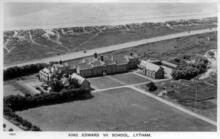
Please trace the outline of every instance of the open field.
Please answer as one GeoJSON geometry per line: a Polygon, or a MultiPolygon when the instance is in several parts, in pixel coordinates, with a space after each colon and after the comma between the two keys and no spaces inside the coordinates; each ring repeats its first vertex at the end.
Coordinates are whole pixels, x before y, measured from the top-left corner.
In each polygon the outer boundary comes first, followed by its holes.
{"type": "MultiPolygon", "coordinates": [[[[204,53],[211,49],[217,49],[217,32],[212,32],[214,33],[208,33],[186,37],[173,39],[156,42],[138,46],[139,47],[128,48],[115,51],[103,54],[105,56],[111,56],[113,55],[115,59],[119,59],[125,55],[128,55],[130,52],[137,53],[141,59],[156,58],[165,60],[170,61],[179,56],[186,54],[195,55],[200,54],[204,55],[204,53]],[[210,40],[206,39],[210,37],[210,40]]],[[[67,62],[70,64],[75,64],[82,60],[80,59],[74,59],[76,60],[71,60],[67,62]]]]}
{"type": "MultiPolygon", "coordinates": [[[[7,66],[14,64],[22,63],[36,59],[40,59],[48,57],[55,56],[67,53],[91,49],[104,47],[117,44],[149,38],[157,36],[165,35],[185,31],[190,29],[178,30],[175,28],[169,26],[165,23],[143,23],[141,24],[133,24],[113,26],[106,26],[84,27],[67,28],[51,29],[47,30],[41,29],[13,31],[9,31],[4,33],[4,64],[7,66]]],[[[211,24],[214,28],[217,25],[212,25],[216,21],[208,22],[209,23],[201,21],[192,28],[190,23],[183,26],[185,27],[190,26],[192,31],[194,27],[200,29],[209,28],[211,24]]]]}
{"type": "MultiPolygon", "coordinates": [[[[216,121],[217,115],[217,88],[216,84],[209,82],[209,80],[213,81],[215,77],[214,76],[198,81],[200,82],[184,81],[186,80],[174,81],[172,80],[163,82],[155,83],[158,88],[156,91],[150,93],[157,95],[163,90],[164,87],[166,90],[175,91],[169,93],[165,96],[163,96],[163,98],[175,103],[176,103],[192,111],[203,115],[211,119],[216,121]]],[[[148,90],[145,85],[140,85],[139,87],[145,90],[148,90]]]]}
{"type": "Polygon", "coordinates": [[[129,88],[122,88],[115,90],[110,90],[98,93],[95,93],[93,98],[85,101],[78,101],[56,105],[50,106],[46,106],[27,110],[16,113],[18,114],[26,119],[39,126],[46,131],[215,131],[216,127],[195,118],[189,115],[161,103],[138,92],[129,88]]]}
{"type": "Polygon", "coordinates": [[[125,85],[128,85],[142,83],[149,81],[151,81],[147,79],[134,74],[135,73],[130,72],[128,73],[123,73],[111,75],[100,77],[93,78],[89,78],[87,79],[91,82],[91,86],[95,89],[103,89],[117,87],[125,85]]]}
{"type": "Polygon", "coordinates": [[[90,83],[91,81],[91,86],[95,89],[101,89],[114,87],[123,85],[123,84],[112,79],[106,76],[103,77],[89,78],[90,83]]]}
{"type": "Polygon", "coordinates": [[[135,84],[150,81],[148,80],[147,79],[134,74],[131,72],[129,73],[125,73],[112,75],[112,77],[118,80],[127,84],[135,84]]]}

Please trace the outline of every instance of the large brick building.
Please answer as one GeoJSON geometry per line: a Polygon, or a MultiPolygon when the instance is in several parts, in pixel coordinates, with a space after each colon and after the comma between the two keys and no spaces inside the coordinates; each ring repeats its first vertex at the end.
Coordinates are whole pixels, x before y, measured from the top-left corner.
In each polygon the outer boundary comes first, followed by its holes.
{"type": "Polygon", "coordinates": [[[94,58],[95,57],[89,58],[84,58],[77,66],[76,70],[78,74],[84,77],[90,77],[101,76],[107,74],[114,74],[124,72],[126,72],[131,69],[137,68],[137,66],[139,62],[138,56],[134,54],[131,53],[130,55],[127,55],[123,57],[113,59],[115,58],[113,56],[109,57],[110,56],[101,56],[99,59],[98,57],[94,58]]]}

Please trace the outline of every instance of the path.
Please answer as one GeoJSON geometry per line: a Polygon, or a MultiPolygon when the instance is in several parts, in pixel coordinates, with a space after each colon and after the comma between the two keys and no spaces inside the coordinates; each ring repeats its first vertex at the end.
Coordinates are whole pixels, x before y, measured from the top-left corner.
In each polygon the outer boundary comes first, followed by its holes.
{"type": "Polygon", "coordinates": [[[75,52],[68,53],[63,55],[55,56],[47,58],[40,59],[27,62],[19,64],[14,64],[9,66],[5,66],[4,69],[14,66],[22,66],[30,64],[45,62],[48,63],[51,61],[56,61],[63,60],[63,61],[80,58],[91,56],[96,52],[100,54],[101,53],[105,53],[123,49],[128,48],[136,47],[145,44],[150,43],[167,40],[183,37],[185,37],[193,35],[206,33],[213,32],[217,31],[217,28],[213,28],[211,29],[205,29],[192,31],[188,32],[184,32],[172,34],[155,37],[146,39],[138,40],[140,41],[135,41],[124,43],[108,46],[98,48],[90,50],[86,50],[88,51],[85,53],[83,51],[75,52]]]}
{"type": "MultiPolygon", "coordinates": [[[[95,90],[91,93],[98,93],[104,91],[126,87],[130,88],[138,92],[154,99],[162,103],[179,110],[190,115],[206,122],[215,126],[217,126],[217,123],[214,121],[210,119],[199,114],[193,112],[179,105],[166,100],[146,91],[136,87],[136,86],[143,85],[147,83],[149,83],[149,81],[145,81],[147,82],[138,83],[134,84],[124,85],[108,88],[95,90]]],[[[137,75],[141,75],[139,74],[135,72],[133,72],[137,75]]],[[[113,78],[112,76],[111,78],[113,78]]],[[[120,82],[122,82],[121,80],[120,82]]]]}

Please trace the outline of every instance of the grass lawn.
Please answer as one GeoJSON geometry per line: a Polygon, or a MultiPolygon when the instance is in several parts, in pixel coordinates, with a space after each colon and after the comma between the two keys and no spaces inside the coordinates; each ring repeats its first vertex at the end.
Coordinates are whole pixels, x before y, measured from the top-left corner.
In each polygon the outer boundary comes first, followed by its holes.
{"type": "MultiPolygon", "coordinates": [[[[173,90],[176,92],[167,94],[168,95],[163,97],[168,100],[177,103],[185,107],[190,110],[203,115],[211,119],[216,121],[217,115],[217,86],[212,86],[214,85],[210,84],[205,83],[206,79],[204,79],[199,82],[195,83],[188,81],[182,80],[178,81],[174,81],[172,80],[163,82],[155,83],[158,88],[155,92],[151,92],[156,95],[164,88],[166,88],[166,90],[173,90]],[[197,91],[197,96],[196,94],[197,91]]],[[[145,85],[140,85],[139,87],[145,90],[148,90],[145,85]]],[[[208,77],[207,80],[209,79],[208,77]]]]}
{"type": "Polygon", "coordinates": [[[94,96],[92,99],[81,101],[75,101],[70,103],[66,103],[57,105],[45,106],[37,108],[27,110],[16,113],[39,127],[45,131],[216,131],[216,127],[209,124],[191,116],[180,111],[163,104],[155,100],[128,88],[121,88],[114,90],[110,90],[94,94],[94,96]]]}
{"type": "MultiPolygon", "coordinates": [[[[40,30],[31,30],[31,34],[33,39],[35,43],[30,40],[29,36],[27,31],[22,33],[22,31],[18,31],[19,37],[24,38],[24,40],[16,39],[13,36],[13,32],[11,32],[11,35],[7,35],[8,33],[4,31],[4,37],[6,38],[11,37],[10,42],[7,47],[13,46],[14,47],[13,51],[9,52],[9,53],[4,50],[4,65],[18,64],[19,63],[26,62],[32,60],[44,58],[54,56],[71,52],[91,49],[98,48],[121,43],[143,39],[158,36],[165,35],[188,30],[193,30],[207,28],[213,26],[211,21],[210,23],[197,25],[193,26],[188,26],[172,28],[168,27],[164,24],[147,24],[137,25],[129,28],[129,29],[125,26],[119,29],[119,28],[115,29],[110,27],[109,29],[101,31],[101,27],[91,27],[96,30],[95,32],[91,31],[87,32],[87,31],[79,33],[73,33],[76,35],[65,34],[61,33],[61,28],[55,32],[60,34],[59,43],[55,43],[55,42],[45,38],[41,36],[44,31],[41,29],[42,33],[36,33],[40,30]]],[[[163,49],[154,47],[149,49],[156,49],[155,51],[160,53],[160,51],[172,51],[175,45],[175,41],[165,45],[162,43],[163,49]]],[[[67,28],[65,29],[71,31],[71,28],[67,28]]]]}
{"type": "Polygon", "coordinates": [[[121,84],[121,83],[111,79],[105,76],[103,77],[90,78],[88,79],[91,83],[91,86],[95,89],[101,89],[114,87],[119,86],[124,84],[121,84]]]}
{"type": "Polygon", "coordinates": [[[150,81],[148,79],[141,77],[132,73],[125,73],[121,74],[116,74],[112,76],[114,78],[123,82],[127,84],[133,84],[145,82],[150,81]]]}
{"type": "Polygon", "coordinates": [[[7,96],[11,95],[15,95],[19,94],[20,95],[24,95],[22,92],[13,85],[11,84],[4,84],[3,87],[4,97],[7,96]]]}

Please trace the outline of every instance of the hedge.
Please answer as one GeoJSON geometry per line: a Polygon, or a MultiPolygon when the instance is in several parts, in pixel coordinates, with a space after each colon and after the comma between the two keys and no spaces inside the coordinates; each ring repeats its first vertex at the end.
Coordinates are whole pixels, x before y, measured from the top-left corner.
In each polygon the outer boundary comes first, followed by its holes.
{"type": "Polygon", "coordinates": [[[17,66],[12,67],[8,68],[5,70],[4,71],[4,81],[7,80],[19,77],[28,75],[33,74],[38,72],[45,67],[46,67],[49,65],[45,63],[38,63],[36,64],[32,64],[19,67],[17,66]]]}
{"type": "Polygon", "coordinates": [[[189,64],[183,67],[180,67],[172,71],[171,76],[172,76],[174,80],[182,79],[186,79],[189,80],[207,71],[208,60],[204,57],[198,57],[195,59],[195,63],[189,64]]]}
{"type": "Polygon", "coordinates": [[[12,123],[16,122],[17,124],[21,126],[21,128],[27,131],[41,131],[41,129],[35,125],[31,124],[29,121],[25,120],[21,117],[16,114],[15,113],[11,108],[6,105],[4,105],[4,117],[9,120],[13,122],[12,123]]]}
{"type": "Polygon", "coordinates": [[[69,90],[63,90],[65,91],[46,93],[38,94],[27,96],[15,95],[17,96],[12,95],[5,97],[4,98],[4,104],[11,108],[11,109],[15,111],[20,110],[24,110],[30,108],[38,107],[39,106],[55,104],[60,103],[71,101],[79,99],[84,99],[89,96],[91,96],[90,93],[90,89],[71,89],[69,90]]]}
{"type": "Polygon", "coordinates": [[[55,104],[60,103],[81,99],[80,100],[88,98],[89,97],[87,96],[92,97],[90,93],[90,89],[86,89],[78,88],[76,89],[64,90],[60,92],[45,93],[41,94],[36,94],[33,96],[25,96],[15,95],[17,96],[12,95],[5,97],[4,98],[4,115],[8,120],[12,120],[17,122],[25,128],[27,128],[25,130],[37,131],[41,131],[40,128],[23,119],[14,113],[14,111],[23,110],[40,106],[45,105],[55,104]]]}

